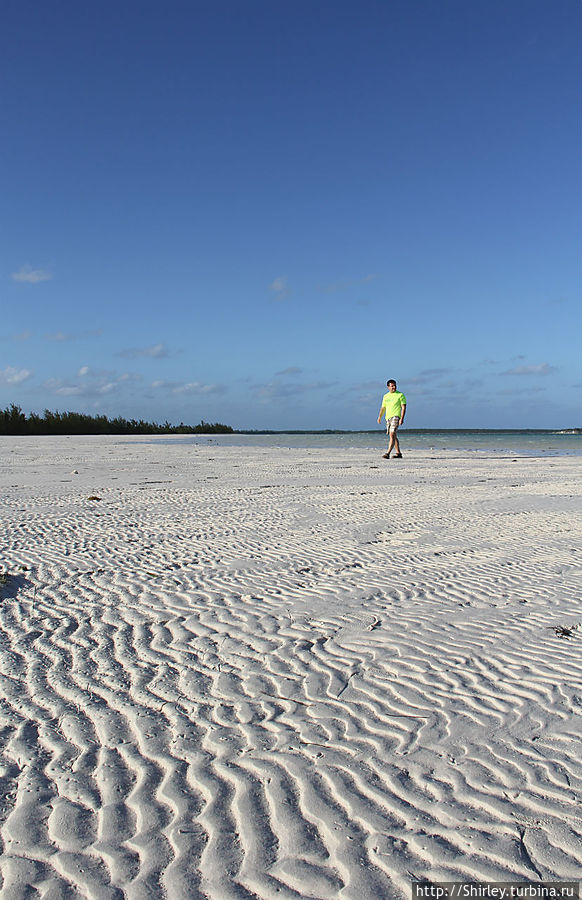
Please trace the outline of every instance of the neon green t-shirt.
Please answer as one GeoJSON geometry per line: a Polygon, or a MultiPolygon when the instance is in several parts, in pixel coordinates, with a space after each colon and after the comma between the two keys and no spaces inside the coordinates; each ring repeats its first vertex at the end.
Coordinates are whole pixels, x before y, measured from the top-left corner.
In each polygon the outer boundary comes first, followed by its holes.
{"type": "Polygon", "coordinates": [[[406,398],[404,394],[398,391],[391,392],[385,393],[382,400],[382,406],[385,410],[386,421],[395,416],[401,416],[402,407],[406,405],[406,398]]]}

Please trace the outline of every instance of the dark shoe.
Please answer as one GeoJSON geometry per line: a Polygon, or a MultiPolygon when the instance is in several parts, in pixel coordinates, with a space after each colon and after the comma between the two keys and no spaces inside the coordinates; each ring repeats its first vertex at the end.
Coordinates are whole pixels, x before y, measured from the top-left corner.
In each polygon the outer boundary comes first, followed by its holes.
{"type": "Polygon", "coordinates": [[[388,459],[390,458],[390,454],[388,453],[384,454],[383,457],[384,459],[388,459]]]}
{"type": "Polygon", "coordinates": [[[400,458],[402,458],[402,454],[400,453],[396,453],[398,454],[395,454],[394,458],[402,459],[400,458]]]}

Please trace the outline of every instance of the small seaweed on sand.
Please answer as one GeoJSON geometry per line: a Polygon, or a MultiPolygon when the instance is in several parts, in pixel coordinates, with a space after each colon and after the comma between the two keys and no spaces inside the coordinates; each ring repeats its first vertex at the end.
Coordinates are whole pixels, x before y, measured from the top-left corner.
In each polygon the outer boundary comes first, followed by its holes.
{"type": "Polygon", "coordinates": [[[0,573],[0,597],[4,597],[5,593],[5,589],[10,587],[14,577],[11,573],[3,569],[0,573]]]}
{"type": "Polygon", "coordinates": [[[100,500],[103,499],[96,495],[92,495],[87,498],[90,501],[102,501],[100,500]]]}
{"type": "Polygon", "coordinates": [[[31,583],[21,574],[28,571],[27,565],[20,565],[16,572],[4,569],[0,570],[0,598],[7,599],[14,597],[22,587],[29,585],[31,583]]]}
{"type": "Polygon", "coordinates": [[[575,630],[579,628],[581,623],[577,623],[570,626],[557,626],[553,627],[553,630],[558,637],[565,638],[571,638],[574,634],[575,630]]]}

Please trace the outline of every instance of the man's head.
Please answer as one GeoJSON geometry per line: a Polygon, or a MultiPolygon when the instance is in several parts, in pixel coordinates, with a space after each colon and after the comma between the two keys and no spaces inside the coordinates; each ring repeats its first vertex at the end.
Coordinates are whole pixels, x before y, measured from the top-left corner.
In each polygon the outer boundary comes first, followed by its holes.
{"type": "Polygon", "coordinates": [[[392,392],[396,391],[397,387],[395,380],[391,379],[387,381],[387,386],[390,392],[392,392]]]}

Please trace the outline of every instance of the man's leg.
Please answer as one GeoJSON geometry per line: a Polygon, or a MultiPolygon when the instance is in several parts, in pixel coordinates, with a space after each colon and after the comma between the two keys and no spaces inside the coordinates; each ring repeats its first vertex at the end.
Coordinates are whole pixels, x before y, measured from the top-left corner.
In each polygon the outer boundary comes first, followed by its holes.
{"type": "MultiPolygon", "coordinates": [[[[390,425],[389,432],[389,441],[387,453],[384,456],[384,458],[389,458],[391,453],[394,448],[396,442],[396,447],[398,444],[396,436],[396,432],[392,425],[390,425]]],[[[399,450],[396,451],[399,452],[399,450]]]]}

